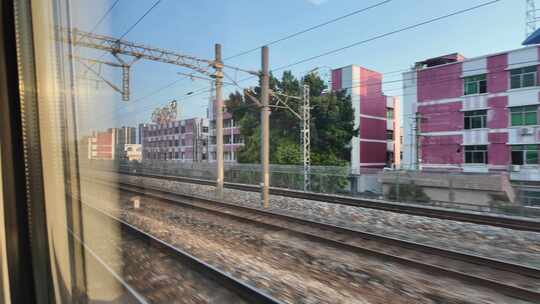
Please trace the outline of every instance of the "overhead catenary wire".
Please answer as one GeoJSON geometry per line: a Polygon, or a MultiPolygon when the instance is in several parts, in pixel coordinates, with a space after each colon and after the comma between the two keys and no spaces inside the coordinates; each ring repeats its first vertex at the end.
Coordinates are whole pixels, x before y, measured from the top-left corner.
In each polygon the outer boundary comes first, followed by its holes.
{"type": "Polygon", "coordinates": [[[113,10],[121,0],[116,0],[108,9],[96,23],[89,31],[91,33],[93,33],[106,18],[113,10]]]}
{"type": "MultiPolygon", "coordinates": [[[[469,69],[461,70],[454,72],[443,73],[438,75],[444,78],[429,82],[417,87],[425,87],[435,85],[448,83],[456,81],[456,77],[448,77],[450,76],[454,76],[469,72],[484,71],[486,68],[471,68],[469,69]]],[[[379,86],[383,84],[396,83],[400,83],[404,81],[416,80],[420,78],[417,76],[397,80],[383,81],[380,83],[371,83],[368,81],[359,82],[347,87],[340,88],[339,90],[343,90],[357,88],[364,86],[364,87],[379,86]]],[[[192,97],[206,93],[211,91],[211,88],[206,87],[195,90],[196,93],[191,95],[192,97]]],[[[537,63],[537,60],[528,60],[526,61],[516,62],[510,65],[521,65],[531,63],[537,63]]],[[[501,65],[491,66],[490,69],[495,70],[510,67],[506,64],[501,65]]],[[[362,98],[363,101],[379,100],[386,95],[373,98],[362,98]]],[[[392,95],[388,97],[400,97],[411,96],[415,94],[401,94],[397,95],[392,95]]],[[[402,90],[401,86],[396,88],[388,89],[384,90],[384,93],[391,91],[402,90]]],[[[407,71],[416,72],[423,70],[417,70],[407,69],[407,71]]],[[[243,91],[243,87],[236,85],[243,91]]],[[[131,111],[125,115],[133,113],[131,111]]],[[[230,77],[229,75],[225,75],[226,77],[230,77]]],[[[459,62],[454,63],[459,65],[459,62]]]]}
{"type": "MultiPolygon", "coordinates": [[[[146,16],[148,16],[151,11],[156,8],[159,3],[163,0],[158,0],[154,2],[152,6],[145,11],[137,20],[137,21],[130,26],[128,28],[118,39],[119,42],[122,39],[132,31],[146,16]]],[[[98,60],[103,58],[109,52],[103,52],[98,58],[98,60]]],[[[86,67],[86,70],[82,72],[84,72],[93,67],[96,63],[94,63],[88,67],[86,67]]],[[[111,11],[117,3],[118,1],[113,4],[109,10],[107,14],[111,11]]]]}
{"type": "Polygon", "coordinates": [[[317,29],[321,28],[325,26],[347,18],[378,7],[388,3],[393,0],[385,0],[363,8],[359,9],[324,22],[307,28],[299,31],[274,40],[259,46],[252,48],[224,58],[224,60],[229,60],[238,57],[260,50],[261,47],[266,46],[270,46],[284,41],[317,29]]]}
{"type": "Polygon", "coordinates": [[[163,0],[158,0],[154,2],[152,6],[145,11],[141,17],[139,17],[137,21],[128,28],[118,39],[119,40],[123,39],[126,36],[145,18],[151,11],[157,7],[157,5],[161,3],[162,1],[163,0]]]}
{"type": "MultiPolygon", "coordinates": [[[[287,35],[283,37],[269,42],[264,45],[268,46],[276,44],[283,41],[288,40],[295,37],[314,30],[336,22],[347,18],[378,7],[390,2],[394,0],[384,0],[386,1],[381,1],[372,5],[365,7],[335,18],[319,24],[310,27],[294,33],[287,35]]],[[[243,51],[234,55],[224,58],[224,60],[228,60],[248,54],[255,51],[259,50],[262,46],[258,46],[251,49],[243,51]]],[[[245,72],[253,74],[253,72],[248,70],[229,66],[230,65],[224,65],[224,67],[231,68],[236,70],[245,72]]],[[[158,94],[161,90],[157,91],[158,94]]]]}
{"type": "MultiPolygon", "coordinates": [[[[403,32],[410,30],[445,19],[462,14],[482,8],[496,3],[503,0],[492,0],[474,6],[452,12],[447,14],[432,18],[407,26],[403,27],[387,32],[359,41],[349,44],[345,46],[330,50],[313,56],[298,60],[292,63],[277,67],[278,68],[271,69],[271,73],[282,70],[304,63],[349,49],[360,45],[403,32]]],[[[256,78],[253,76],[251,77],[247,77],[237,81],[239,83],[247,81],[256,78]]],[[[399,70],[395,71],[387,72],[388,74],[400,72],[399,70]]]]}
{"type": "Polygon", "coordinates": [[[494,4],[503,0],[492,0],[477,5],[440,16],[428,19],[418,23],[403,27],[381,34],[359,41],[349,44],[345,46],[327,51],[320,54],[316,55],[303,59],[297,61],[277,68],[272,69],[272,71],[276,71],[281,70],[326,56],[333,54],[373,41],[393,35],[416,28],[432,23],[475,10],[494,4]]]}
{"type": "MultiPolygon", "coordinates": [[[[297,61],[293,63],[273,69],[272,68],[272,72],[284,69],[303,63],[322,57],[332,54],[363,44],[389,36],[419,27],[438,21],[471,11],[494,4],[502,0],[494,0],[486,2],[464,9],[463,9],[450,13],[437,17],[431,18],[427,20],[407,26],[388,32],[360,41],[335,49],[313,56],[303,59],[297,61]]],[[[248,77],[234,82],[238,83],[237,84],[254,78],[256,77],[248,77]]],[[[400,71],[396,71],[388,72],[389,73],[396,73],[400,71]]]]}

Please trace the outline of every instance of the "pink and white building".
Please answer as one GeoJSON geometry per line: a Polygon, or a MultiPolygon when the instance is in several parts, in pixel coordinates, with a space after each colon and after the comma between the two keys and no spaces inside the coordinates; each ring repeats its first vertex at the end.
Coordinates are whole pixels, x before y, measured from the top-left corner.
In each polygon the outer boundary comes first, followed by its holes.
{"type": "Polygon", "coordinates": [[[400,165],[400,139],[401,135],[399,98],[384,95],[382,91],[382,74],[356,65],[350,65],[342,68],[332,70],[332,91],[345,90],[350,96],[354,111],[355,123],[355,129],[359,130],[358,134],[351,140],[351,167],[355,169],[366,168],[381,168],[391,164],[400,165]]]}
{"type": "Polygon", "coordinates": [[[208,161],[208,120],[201,118],[192,118],[183,120],[175,121],[165,124],[143,124],[139,125],[139,131],[143,152],[142,158],[145,160],[178,160],[188,162],[203,162],[208,161]]]}
{"type": "MultiPolygon", "coordinates": [[[[237,153],[240,148],[244,146],[244,140],[240,133],[240,127],[234,120],[232,114],[225,109],[223,116],[223,126],[224,158],[224,162],[237,163],[237,153]]],[[[216,130],[216,120],[215,113],[216,102],[212,96],[209,103],[207,117],[210,122],[209,135],[209,144],[208,148],[209,154],[209,161],[213,162],[217,161],[216,130]]]]}
{"type": "Polygon", "coordinates": [[[424,169],[449,169],[463,171],[485,172],[492,171],[510,171],[513,179],[534,180],[540,179],[539,153],[540,139],[540,130],[538,108],[540,97],[540,89],[538,78],[540,51],[539,46],[531,46],[513,50],[472,58],[465,58],[458,54],[454,54],[433,58],[416,63],[415,68],[403,75],[403,93],[404,131],[403,166],[424,169]]]}

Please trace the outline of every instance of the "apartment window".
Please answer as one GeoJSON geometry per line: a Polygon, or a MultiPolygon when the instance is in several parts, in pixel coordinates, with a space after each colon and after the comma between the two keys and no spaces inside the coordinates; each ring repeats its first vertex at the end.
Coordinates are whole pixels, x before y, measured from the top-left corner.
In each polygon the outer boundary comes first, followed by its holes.
{"type": "Polygon", "coordinates": [[[486,76],[487,75],[484,74],[480,75],[465,77],[464,80],[464,95],[480,94],[488,92],[487,91],[487,85],[486,76]]]}
{"type": "Polygon", "coordinates": [[[202,132],[204,133],[208,133],[208,127],[204,126],[203,128],[202,126],[202,132]]]}
{"type": "Polygon", "coordinates": [[[240,143],[244,143],[243,137],[240,135],[235,135],[234,138],[234,143],[236,144],[240,143]]]}
{"type": "Polygon", "coordinates": [[[386,133],[387,140],[393,140],[394,138],[394,131],[392,130],[387,130],[386,133]]]}
{"type": "Polygon", "coordinates": [[[510,70],[510,85],[511,89],[527,87],[536,86],[537,84],[537,66],[531,66],[529,67],[519,68],[510,70]]]}
{"type": "Polygon", "coordinates": [[[178,146],[179,144],[179,140],[175,140],[175,146],[178,146]]]}
{"type": "Polygon", "coordinates": [[[175,127],[175,133],[179,133],[179,127],[175,127]]]}
{"type": "Polygon", "coordinates": [[[465,146],[465,163],[472,164],[487,164],[488,162],[488,157],[487,146],[485,145],[475,145],[473,146],[465,146]]]}
{"type": "Polygon", "coordinates": [[[531,106],[514,107],[510,108],[511,126],[516,126],[535,125],[538,123],[537,119],[538,113],[537,115],[538,106],[535,105],[531,106]]]}
{"type": "Polygon", "coordinates": [[[487,111],[485,110],[479,110],[475,111],[468,111],[464,113],[464,129],[473,129],[486,128],[487,111]]]}
{"type": "Polygon", "coordinates": [[[224,138],[224,144],[230,144],[231,142],[231,136],[229,135],[225,135],[224,138]]]}
{"type": "Polygon", "coordinates": [[[184,159],[185,157],[185,152],[181,152],[181,159],[184,159]]]}
{"type": "Polygon", "coordinates": [[[392,108],[388,108],[387,107],[386,112],[387,119],[391,120],[394,119],[394,109],[392,108]]]}
{"type": "Polygon", "coordinates": [[[179,157],[179,153],[177,152],[175,152],[175,159],[178,159],[179,157]]]}
{"type": "Polygon", "coordinates": [[[538,153],[539,155],[539,145],[516,145],[511,147],[511,157],[513,165],[539,164],[538,153]]]}
{"type": "Polygon", "coordinates": [[[185,133],[185,128],[183,125],[181,128],[181,133],[185,133]]]}
{"type": "Polygon", "coordinates": [[[181,146],[185,146],[186,144],[186,143],[185,139],[181,139],[181,146]]]}

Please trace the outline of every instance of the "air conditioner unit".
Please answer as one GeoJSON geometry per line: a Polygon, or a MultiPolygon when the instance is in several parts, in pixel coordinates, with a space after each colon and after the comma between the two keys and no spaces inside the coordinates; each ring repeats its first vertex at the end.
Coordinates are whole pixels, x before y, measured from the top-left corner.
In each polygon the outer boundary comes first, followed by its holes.
{"type": "Polygon", "coordinates": [[[533,129],[531,128],[521,128],[520,131],[520,135],[533,135],[533,129]]]}
{"type": "Polygon", "coordinates": [[[510,168],[512,172],[519,172],[521,168],[521,166],[519,165],[511,165],[510,168]]]}

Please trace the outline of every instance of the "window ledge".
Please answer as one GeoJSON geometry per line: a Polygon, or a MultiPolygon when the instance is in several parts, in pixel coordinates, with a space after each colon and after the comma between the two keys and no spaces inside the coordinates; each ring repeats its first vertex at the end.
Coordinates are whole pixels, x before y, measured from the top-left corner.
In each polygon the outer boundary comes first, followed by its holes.
{"type": "Polygon", "coordinates": [[[537,88],[535,89],[540,89],[540,86],[537,85],[535,86],[522,87],[520,88],[509,89],[505,92],[515,92],[531,90],[537,88]]]}
{"type": "Polygon", "coordinates": [[[491,129],[489,128],[475,128],[471,129],[464,129],[462,130],[466,132],[469,131],[488,131],[491,129]]]}
{"type": "Polygon", "coordinates": [[[540,127],[539,123],[534,125],[530,125],[514,126],[508,126],[508,129],[514,129],[529,128],[533,128],[540,127]]]}
{"type": "Polygon", "coordinates": [[[463,95],[462,94],[461,98],[476,97],[481,96],[486,96],[490,94],[486,92],[486,93],[471,94],[463,95]]]}
{"type": "Polygon", "coordinates": [[[485,111],[492,109],[488,107],[478,107],[480,108],[464,109],[459,110],[459,112],[467,112],[474,111],[487,110],[485,111]]]}

